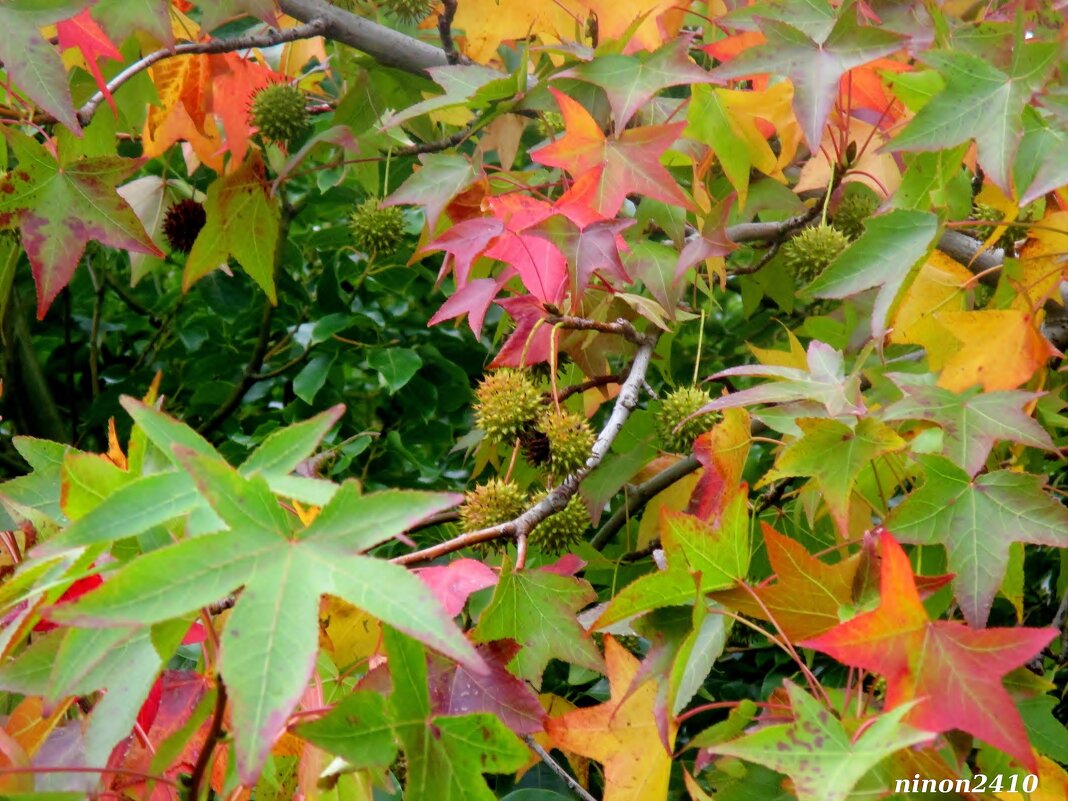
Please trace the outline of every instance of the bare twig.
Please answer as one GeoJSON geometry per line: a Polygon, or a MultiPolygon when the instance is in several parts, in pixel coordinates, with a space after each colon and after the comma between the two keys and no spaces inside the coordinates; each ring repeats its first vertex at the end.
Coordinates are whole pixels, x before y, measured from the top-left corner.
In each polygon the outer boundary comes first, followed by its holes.
{"type": "Polygon", "coordinates": [[[619,384],[626,378],[627,372],[605,375],[595,377],[579,383],[566,387],[559,392],[559,400],[562,402],[573,395],[582,393],[588,390],[613,384],[619,384]]]}
{"type": "MultiPolygon", "coordinates": [[[[317,37],[325,34],[328,28],[326,20],[312,17],[305,24],[286,30],[271,30],[264,33],[251,34],[230,38],[184,43],[152,52],[126,67],[107,83],[108,92],[112,93],[135,76],[162,60],[183,55],[224,53],[266,47],[297,40],[317,37]]],[[[104,91],[98,91],[76,112],[80,125],[87,125],[105,98],[104,91]]]]}
{"type": "Polygon", "coordinates": [[[458,145],[465,141],[473,132],[476,126],[481,120],[477,117],[472,122],[459,131],[437,140],[419,143],[396,148],[391,151],[392,156],[409,156],[442,151],[458,145]]]}
{"type": "Polygon", "coordinates": [[[438,30],[443,49],[449,64],[457,64],[461,62],[461,55],[456,48],[451,29],[453,21],[457,12],[458,4],[457,0],[442,0],[443,11],[438,18],[438,30]]]}
{"type": "Polygon", "coordinates": [[[645,341],[645,337],[639,333],[632,323],[622,318],[610,323],[602,322],[586,318],[564,315],[551,315],[546,318],[546,324],[572,330],[587,330],[620,335],[629,342],[640,345],[645,341]]]}
{"type": "Polygon", "coordinates": [[[565,782],[570,790],[582,801],[598,801],[587,790],[558,763],[550,755],[531,735],[525,735],[523,739],[531,749],[545,764],[548,768],[565,782]]]}
{"type": "Polygon", "coordinates": [[[216,676],[216,702],[208,733],[190,777],[188,798],[192,801],[200,801],[201,789],[210,764],[212,755],[222,734],[224,713],[227,701],[227,694],[221,676],[216,676]]]}
{"type": "Polygon", "coordinates": [[[535,526],[550,516],[562,510],[577,491],[582,480],[601,463],[633,409],[637,406],[642,382],[649,367],[657,336],[643,337],[639,335],[640,343],[627,378],[622,385],[608,420],[596,439],[585,466],[568,476],[539,502],[513,520],[495,526],[464,534],[433,546],[394,558],[393,562],[404,565],[431,560],[473,545],[504,537],[516,538],[530,533],[535,526]]]}

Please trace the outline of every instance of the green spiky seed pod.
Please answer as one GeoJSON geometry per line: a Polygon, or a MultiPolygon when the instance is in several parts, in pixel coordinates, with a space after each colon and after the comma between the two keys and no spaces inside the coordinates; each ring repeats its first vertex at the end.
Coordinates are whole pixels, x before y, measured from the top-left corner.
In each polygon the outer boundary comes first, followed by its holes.
{"type": "Polygon", "coordinates": [[[404,236],[404,220],[402,211],[397,207],[380,207],[378,201],[372,198],[360,204],[350,216],[349,227],[354,245],[360,250],[372,256],[393,253],[404,236]]]}
{"type": "Polygon", "coordinates": [[[845,234],[829,225],[823,224],[806,228],[786,243],[782,248],[782,253],[787,269],[801,286],[807,284],[817,278],[847,246],[850,242],[845,234]]]}
{"type": "Polygon", "coordinates": [[[538,429],[548,438],[550,455],[549,462],[550,473],[559,479],[585,465],[596,437],[588,422],[584,416],[570,412],[553,410],[542,416],[538,423],[538,429]]]}
{"type": "Polygon", "coordinates": [[[591,524],[591,518],[584,502],[578,495],[574,495],[569,500],[564,509],[541,522],[531,532],[528,539],[530,545],[547,554],[554,555],[566,551],[582,539],[584,534],[591,524]]]}
{"type": "Polygon", "coordinates": [[[878,198],[870,191],[857,191],[847,193],[839,205],[832,220],[832,226],[844,234],[851,240],[855,240],[863,233],[865,221],[872,215],[878,205],[878,198]]]}
{"type": "Polygon", "coordinates": [[[496,478],[465,493],[464,502],[459,511],[461,526],[464,532],[476,531],[503,523],[513,519],[524,511],[527,500],[526,493],[512,482],[496,478]]]}
{"type": "MultiPolygon", "coordinates": [[[[1004,214],[998,209],[990,205],[983,203],[974,203],[972,211],[972,219],[982,221],[1000,221],[1004,218],[1004,214]]],[[[973,227],[969,227],[966,231],[973,236],[985,242],[996,230],[997,225],[978,225],[973,227]]]]}
{"type": "Polygon", "coordinates": [[[563,115],[558,112],[548,111],[542,113],[539,117],[536,123],[536,129],[539,135],[545,138],[551,138],[565,129],[566,125],[563,115]]]}
{"type": "Polygon", "coordinates": [[[304,93],[297,87],[284,83],[273,83],[261,89],[254,95],[251,105],[250,121],[264,137],[291,150],[296,148],[307,133],[309,126],[304,93]]]}
{"type": "Polygon", "coordinates": [[[714,413],[705,414],[694,417],[689,417],[713,400],[707,392],[691,386],[684,386],[674,390],[661,400],[655,418],[656,428],[660,442],[665,450],[675,453],[690,453],[696,437],[710,430],[721,419],[721,415],[714,413]]]}
{"type": "Polygon", "coordinates": [[[528,374],[520,370],[505,368],[496,371],[484,378],[476,390],[475,418],[478,426],[490,441],[510,445],[536,420],[542,409],[542,396],[528,374]]]}
{"type": "Polygon", "coordinates": [[[417,24],[423,21],[434,9],[434,0],[384,0],[383,5],[390,14],[405,24],[417,24]]]}

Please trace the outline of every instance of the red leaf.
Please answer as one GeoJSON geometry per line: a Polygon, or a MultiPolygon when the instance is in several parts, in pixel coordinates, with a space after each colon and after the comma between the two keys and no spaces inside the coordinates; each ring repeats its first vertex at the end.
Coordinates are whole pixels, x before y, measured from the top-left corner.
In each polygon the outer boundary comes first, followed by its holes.
{"type": "Polygon", "coordinates": [[[490,244],[505,232],[504,224],[496,217],[480,217],[463,220],[452,227],[435,240],[420,248],[420,253],[443,251],[447,254],[443,262],[438,278],[439,283],[446,277],[451,269],[454,273],[457,287],[461,289],[467,284],[471,266],[490,244]]]}
{"type": "Polygon", "coordinates": [[[233,53],[211,55],[210,67],[213,79],[211,105],[214,112],[221,120],[225,131],[227,146],[231,154],[233,165],[242,163],[247,152],[252,129],[249,117],[249,105],[254,94],[260,89],[273,82],[284,80],[283,76],[251,60],[240,57],[233,53]]]}
{"type": "Polygon", "coordinates": [[[57,38],[61,49],[77,48],[81,50],[89,70],[106,100],[117,115],[117,108],[96,59],[103,57],[119,61],[123,60],[123,55],[91,16],[90,9],[86,8],[75,16],[56,24],[57,38]]]}
{"type": "Polygon", "coordinates": [[[514,320],[517,327],[506,341],[490,367],[494,368],[507,366],[514,367],[529,366],[547,361],[550,356],[552,326],[536,324],[545,318],[545,311],[542,305],[530,295],[498,300],[497,304],[503,307],[514,320]]]}
{"type": "MultiPolygon", "coordinates": [[[[77,580],[72,583],[48,610],[43,614],[48,615],[52,609],[75,600],[102,585],[103,581],[99,574],[94,574],[77,580]]],[[[47,632],[55,629],[59,626],[44,618],[34,628],[34,632],[47,632]]]]}
{"type": "Polygon", "coordinates": [[[420,569],[415,572],[429,587],[435,596],[441,603],[450,617],[454,617],[461,612],[469,596],[479,590],[497,584],[497,575],[492,569],[475,559],[462,558],[443,566],[437,566],[420,569]]]}
{"type": "Polygon", "coordinates": [[[476,279],[468,283],[446,300],[428,322],[428,327],[468,313],[468,325],[476,337],[480,337],[486,313],[499,291],[501,284],[515,274],[513,270],[508,270],[497,279],[490,278],[476,279]]]}
{"type": "Polygon", "coordinates": [[[523,735],[542,731],[545,711],[531,687],[508,671],[506,666],[520,650],[520,646],[512,640],[500,640],[475,646],[489,668],[489,672],[483,675],[476,675],[453,663],[440,658],[431,658],[429,681],[431,698],[434,714],[459,715],[482,712],[496,715],[506,725],[518,734],[523,735]]]}
{"type": "Polygon", "coordinates": [[[880,604],[874,611],[860,615],[801,645],[825,652],[844,664],[880,673],[887,679],[886,709],[911,701],[918,701],[904,721],[928,731],[964,730],[1011,756],[1033,772],[1037,766],[1020,716],[1001,678],[1039,653],[1058,633],[1053,628],[992,628],[977,630],[958,622],[930,620],[921,602],[909,560],[903,549],[887,531],[881,535],[882,550],[880,604]]]}

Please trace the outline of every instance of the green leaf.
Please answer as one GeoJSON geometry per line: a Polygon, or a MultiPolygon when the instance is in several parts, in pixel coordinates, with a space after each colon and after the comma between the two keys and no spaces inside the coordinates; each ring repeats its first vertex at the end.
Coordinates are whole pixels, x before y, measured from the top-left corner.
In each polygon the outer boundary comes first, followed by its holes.
{"type": "Polygon", "coordinates": [[[744,579],[748,571],[750,552],[748,501],[745,493],[736,492],[721,514],[718,525],[713,525],[694,515],[664,510],[661,517],[661,541],[669,563],[681,557],[692,573],[700,573],[703,591],[727,588],[744,579]]]}
{"type": "Polygon", "coordinates": [[[880,28],[858,26],[857,16],[852,7],[847,7],[841,13],[831,30],[824,36],[817,34],[818,40],[787,23],[765,18],[759,19],[759,25],[767,40],[766,44],[747,50],[711,72],[712,78],[721,79],[745,77],[761,73],[772,73],[789,77],[794,87],[794,110],[810,149],[815,153],[819,150],[827,118],[837,97],[840,77],[849,70],[890,54],[902,47],[905,40],[899,35],[880,28]]]}
{"type": "Polygon", "coordinates": [[[912,419],[929,421],[941,426],[943,433],[942,454],[973,476],[980,471],[995,443],[1002,439],[1042,449],[1053,449],[1054,445],[1049,435],[1023,408],[1038,398],[1041,394],[1019,391],[982,392],[978,386],[959,394],[936,386],[908,385],[901,382],[906,397],[890,405],[880,415],[883,420],[891,421],[912,419]]]}
{"type": "Polygon", "coordinates": [[[879,339],[885,334],[890,311],[902,290],[934,246],[938,230],[938,219],[934,214],[897,208],[886,214],[868,219],[862,235],[836,258],[827,269],[802,291],[813,297],[843,299],[879,286],[872,313],[872,333],[879,339]]]}
{"type": "Polygon", "coordinates": [[[543,672],[550,659],[554,658],[597,671],[603,671],[603,663],[599,652],[590,637],[577,622],[576,613],[595,599],[596,595],[587,582],[541,569],[516,571],[506,558],[492,601],[481,616],[473,634],[477,643],[503,639],[513,639],[523,647],[513,662],[514,673],[539,687],[543,672]]]}
{"type": "MultiPolygon", "coordinates": [[[[162,256],[132,209],[115,190],[116,184],[138,166],[136,161],[114,157],[82,159],[62,165],[42,145],[12,126],[3,126],[2,131],[18,161],[16,168],[9,171],[0,179],[0,219],[4,228],[18,227],[32,268],[37,289],[37,317],[42,319],[57,295],[70,281],[89,241],[97,241],[110,247],[162,256]]],[[[5,37],[5,41],[15,41],[15,37],[5,37]]]]}
{"type": "Polygon", "coordinates": [[[334,354],[321,354],[312,358],[293,379],[293,391],[300,399],[309,405],[313,403],[316,396],[325,384],[337,357],[335,352],[334,354]]]}
{"type": "Polygon", "coordinates": [[[927,476],[924,485],[910,494],[887,521],[887,527],[900,540],[924,545],[941,544],[946,547],[949,571],[955,574],[953,585],[955,596],[965,618],[972,627],[981,629],[985,625],[994,596],[1001,585],[1009,559],[1009,547],[1012,541],[1068,548],[1068,508],[1058,503],[1042,490],[1042,477],[1000,469],[974,478],[947,459],[939,456],[918,456],[927,476]]]}
{"type": "Polygon", "coordinates": [[[176,446],[202,456],[216,459],[222,461],[222,457],[206,439],[187,425],[135,398],[124,396],[120,400],[121,404],[150,442],[166,455],[174,465],[181,465],[175,451],[176,446]]]}
{"type": "Polygon", "coordinates": [[[40,28],[76,14],[87,4],[87,0],[77,0],[44,6],[20,6],[10,4],[0,5],[0,29],[5,32],[0,38],[0,57],[9,81],[17,86],[27,97],[73,132],[79,133],[81,129],[72,101],[66,71],[59,53],[40,33],[40,28]]]}
{"type": "Polygon", "coordinates": [[[275,259],[280,229],[281,212],[277,199],[272,197],[264,177],[262,164],[256,159],[250,159],[234,172],[218,177],[208,188],[204,208],[207,219],[196,240],[186,262],[182,280],[184,291],[201,278],[221,266],[232,256],[266,293],[272,303],[277,303],[275,288],[275,259]]]}
{"type": "Polygon", "coordinates": [[[493,801],[497,798],[482,778],[482,773],[512,773],[524,765],[529,759],[529,750],[496,716],[482,713],[459,716],[431,716],[427,684],[426,658],[420,645],[386,628],[383,633],[394,687],[389,701],[395,716],[394,730],[403,747],[408,762],[405,789],[405,801],[438,801],[444,797],[453,801],[493,801]]]}
{"type": "Polygon", "coordinates": [[[732,756],[762,765],[791,777],[799,801],[845,801],[863,776],[885,758],[897,751],[931,739],[934,735],[909,727],[901,721],[915,704],[904,704],[877,718],[853,740],[833,713],[787,679],[785,684],[795,716],[793,723],[767,726],[730,742],[713,745],[710,750],[716,754],[732,756]]]}
{"type": "Polygon", "coordinates": [[[475,181],[478,175],[469,159],[462,155],[436,153],[420,156],[421,167],[383,202],[383,206],[414,204],[424,206],[427,225],[433,231],[439,216],[454,196],[475,181]]]}
{"type": "Polygon", "coordinates": [[[166,44],[172,43],[174,36],[170,19],[170,3],[166,0],[99,0],[93,5],[92,16],[100,23],[114,41],[121,42],[137,31],[143,31],[150,34],[157,40],[166,44]]]}
{"type": "Polygon", "coordinates": [[[1011,67],[1006,74],[988,59],[957,50],[931,51],[922,56],[923,61],[940,72],[945,81],[945,88],[927,103],[887,147],[892,150],[941,150],[974,139],[978,146],[979,162],[988,176],[1000,187],[1011,195],[1012,166],[1023,132],[1022,112],[1034,93],[1039,90],[1056,62],[1060,46],[1053,42],[1030,41],[1013,46],[1011,67]]]}
{"type": "Polygon", "coordinates": [[[803,418],[796,421],[802,433],[801,437],[791,442],[779,454],[772,469],[757,483],[757,489],[788,476],[812,476],[840,531],[844,534],[848,528],[849,503],[853,487],[859,473],[876,459],[885,454],[903,449],[906,442],[885,424],[871,417],[863,417],[852,428],[839,420],[803,418]]]}
{"type": "Polygon", "coordinates": [[[267,476],[277,474],[286,475],[292,472],[315,452],[323,438],[341,419],[345,411],[344,405],[339,404],[311,418],[274,431],[252,452],[239,469],[242,475],[249,476],[258,473],[267,476]]]}
{"type": "Polygon", "coordinates": [[[640,577],[621,589],[611,600],[606,608],[592,626],[596,629],[604,629],[630,618],[664,607],[685,605],[695,602],[696,586],[682,558],[669,560],[665,570],[658,570],[640,577]]]}
{"type": "Polygon", "coordinates": [[[405,348],[391,348],[373,350],[368,359],[369,365],[379,372],[382,383],[393,394],[406,385],[418,371],[423,363],[419,355],[413,350],[405,348]]]}
{"type": "MultiPolygon", "coordinates": [[[[486,669],[482,660],[423,582],[402,567],[381,560],[346,554],[345,530],[337,524],[337,509],[328,513],[327,521],[303,539],[294,530],[298,521],[278,503],[262,476],[244,477],[214,456],[198,455],[179,447],[177,453],[201,492],[230,530],[188,539],[138,557],[112,574],[101,588],[56,611],[56,617],[82,625],[151,624],[177,617],[219,600],[243,586],[221,637],[220,669],[232,699],[238,770],[245,783],[253,781],[312,675],[318,644],[317,623],[320,595],[330,592],[478,672],[486,669]]],[[[359,532],[361,524],[374,528],[374,535],[387,539],[420,520],[419,509],[436,511],[455,504],[455,496],[397,493],[383,501],[372,494],[363,499],[367,507],[378,510],[368,521],[354,520],[350,524],[359,532]],[[413,508],[411,496],[426,502],[413,508]]],[[[337,507],[348,512],[360,506],[344,496],[337,507]]]]}
{"type": "Polygon", "coordinates": [[[327,752],[343,757],[352,769],[389,766],[396,760],[397,747],[394,741],[392,720],[386,699],[376,692],[359,691],[348,695],[329,713],[315,722],[302,725],[296,729],[297,735],[327,752]]]}
{"type": "Polygon", "coordinates": [[[77,520],[89,513],[110,496],[132,480],[130,474],[118,467],[104,456],[93,454],[72,453],[65,458],[61,478],[61,493],[63,512],[72,520],[77,520]]]}

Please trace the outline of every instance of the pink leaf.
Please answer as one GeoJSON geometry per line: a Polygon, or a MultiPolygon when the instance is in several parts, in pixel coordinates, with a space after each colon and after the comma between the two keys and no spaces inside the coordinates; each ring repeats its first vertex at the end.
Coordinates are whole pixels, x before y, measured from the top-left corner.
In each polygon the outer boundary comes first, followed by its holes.
{"type": "Polygon", "coordinates": [[[479,590],[497,584],[497,575],[491,568],[474,559],[462,558],[444,566],[429,567],[415,571],[441,603],[450,617],[454,617],[461,612],[469,596],[479,590]]]}

